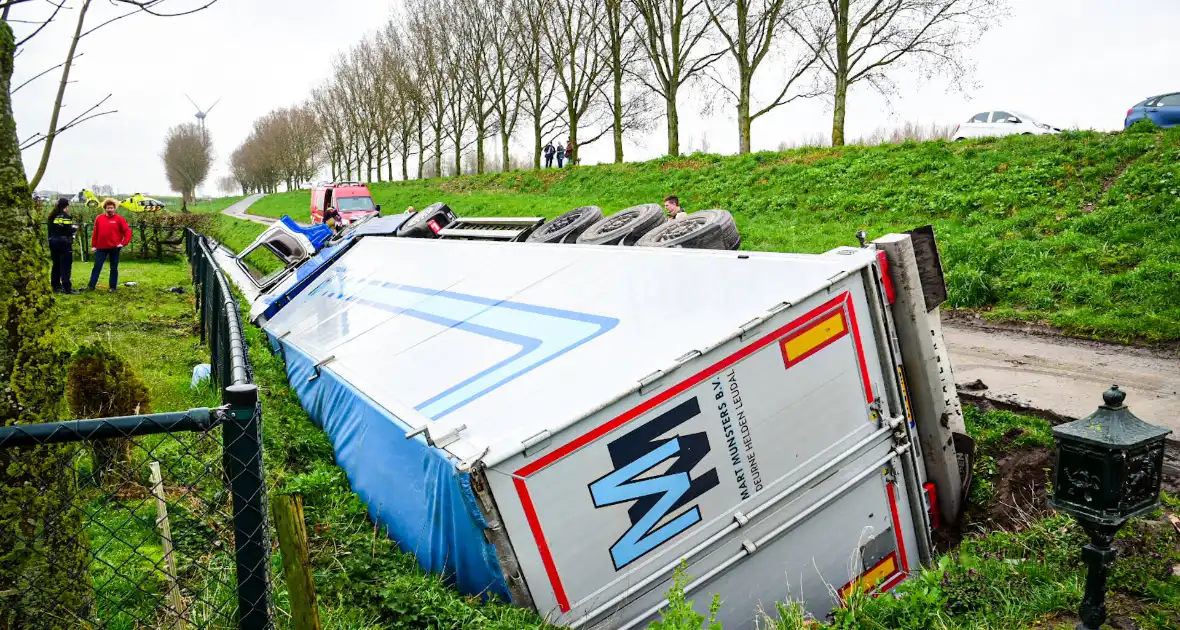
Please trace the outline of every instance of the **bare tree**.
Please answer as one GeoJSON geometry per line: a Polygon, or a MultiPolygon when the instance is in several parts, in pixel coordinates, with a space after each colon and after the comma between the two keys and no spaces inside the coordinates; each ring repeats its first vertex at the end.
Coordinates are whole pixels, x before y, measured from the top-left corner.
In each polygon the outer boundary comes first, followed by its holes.
{"type": "Polygon", "coordinates": [[[492,108],[501,142],[501,171],[511,170],[510,141],[518,123],[521,106],[522,93],[524,88],[521,48],[515,44],[521,34],[518,21],[514,19],[515,5],[523,0],[487,0],[484,12],[491,26],[489,42],[490,52],[488,69],[491,76],[493,99],[492,108]]]}
{"type": "Polygon", "coordinates": [[[448,88],[448,71],[445,55],[445,32],[439,28],[433,17],[438,12],[442,10],[439,0],[408,0],[405,21],[405,40],[411,49],[413,66],[420,96],[422,112],[418,120],[419,178],[429,171],[437,176],[442,174],[442,147],[447,110],[448,88]],[[432,134],[431,151],[427,153],[423,127],[428,127],[432,134]],[[431,167],[426,169],[426,160],[432,161],[431,167]]]}
{"type": "Polygon", "coordinates": [[[610,128],[606,127],[591,136],[578,136],[583,126],[596,122],[594,108],[607,76],[607,56],[602,35],[602,22],[605,18],[605,5],[597,0],[554,0],[546,34],[549,50],[553,57],[553,67],[564,99],[566,122],[574,153],[566,158],[576,165],[578,153],[582,147],[600,139],[610,128]]]}
{"type": "Polygon", "coordinates": [[[614,163],[624,162],[623,138],[626,131],[640,131],[649,129],[655,120],[649,91],[632,89],[632,84],[644,71],[641,63],[643,50],[640,38],[635,28],[639,15],[634,3],[629,0],[604,0],[605,16],[602,22],[603,38],[607,51],[607,62],[610,79],[610,91],[603,89],[603,97],[611,113],[611,125],[614,143],[614,163]]]}
{"type": "Polygon", "coordinates": [[[843,145],[848,89],[863,80],[887,96],[895,91],[895,86],[886,73],[889,66],[910,61],[913,68],[924,75],[945,74],[957,82],[970,74],[971,66],[960,56],[963,50],[977,41],[985,30],[1008,14],[1004,0],[821,0],[798,12],[788,23],[818,57],[823,68],[832,78],[834,84],[832,142],[836,146],[843,145]]]}
{"type": "Polygon", "coordinates": [[[230,196],[240,188],[238,181],[233,175],[227,175],[218,178],[216,181],[217,189],[225,196],[230,196]]]}
{"type": "Polygon", "coordinates": [[[720,79],[716,84],[736,102],[739,146],[739,153],[749,153],[751,149],[751,129],[753,122],[762,116],[798,98],[816,96],[821,91],[817,87],[807,91],[792,93],[792,87],[814,67],[822,49],[814,49],[791,65],[781,82],[781,89],[767,104],[752,111],[752,89],[756,72],[768,58],[772,58],[776,47],[782,49],[783,30],[789,32],[785,25],[786,18],[803,9],[801,4],[812,0],[705,0],[710,19],[723,40],[738,79],[737,89],[731,88],[731,81],[720,79]]]}
{"type": "Polygon", "coordinates": [[[165,146],[161,156],[164,163],[166,176],[172,189],[182,194],[185,203],[194,201],[196,188],[202,184],[207,177],[213,162],[212,143],[206,130],[196,123],[183,123],[169,130],[165,138],[165,146]]]}
{"type": "Polygon", "coordinates": [[[665,100],[669,155],[679,155],[679,117],[677,103],[680,88],[703,73],[709,66],[724,54],[724,50],[699,51],[703,44],[708,44],[707,35],[712,24],[703,0],[633,0],[639,12],[641,41],[655,81],[642,78],[650,89],[665,100]]]}
{"type": "Polygon", "coordinates": [[[491,70],[498,62],[491,57],[495,54],[492,44],[494,28],[503,28],[500,9],[503,0],[457,0],[446,14],[450,57],[455,65],[467,106],[465,110],[471,121],[475,136],[475,172],[483,174],[485,168],[484,139],[490,135],[495,103],[500,97],[497,91],[499,87],[491,70]]]}
{"type": "Polygon", "coordinates": [[[516,58],[521,70],[519,78],[522,87],[520,107],[531,118],[533,135],[533,169],[540,169],[543,143],[546,135],[554,132],[561,118],[560,113],[554,113],[550,108],[557,87],[553,57],[547,45],[551,14],[555,0],[517,0],[514,5],[513,21],[515,26],[516,58]]]}
{"type": "MultiPolygon", "coordinates": [[[[79,6],[74,29],[66,54],[65,61],[51,69],[62,68],[58,89],[51,110],[49,127],[45,134],[38,134],[21,143],[22,151],[43,142],[37,170],[29,181],[30,188],[36,189],[45,174],[56,138],[63,132],[88,120],[113,113],[117,110],[96,111],[109,99],[110,95],[65,123],[61,123],[61,111],[74,62],[79,57],[78,46],[82,39],[109,24],[133,15],[141,13],[164,17],[187,15],[203,10],[218,0],[206,0],[200,5],[176,12],[166,11],[168,0],[110,0],[110,4],[122,11],[87,29],[87,20],[93,1],[83,0],[79,6]]],[[[51,16],[39,22],[35,30],[15,44],[18,48],[41,32],[43,28],[53,21],[61,10],[66,7],[64,1],[56,2],[50,0],[49,4],[54,7],[51,16]]],[[[11,8],[28,0],[10,0],[3,4],[1,20],[8,24],[11,8]]],[[[37,75],[34,79],[44,75],[47,71],[37,75]]]]}

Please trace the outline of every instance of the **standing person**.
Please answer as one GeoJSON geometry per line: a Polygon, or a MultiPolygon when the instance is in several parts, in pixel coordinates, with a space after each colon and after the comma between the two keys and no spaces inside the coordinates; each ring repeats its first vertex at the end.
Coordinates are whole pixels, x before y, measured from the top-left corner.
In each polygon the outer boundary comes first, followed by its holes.
{"type": "Polygon", "coordinates": [[[558,168],[563,168],[563,163],[566,156],[565,147],[559,143],[556,149],[556,156],[558,168]]]}
{"type": "Polygon", "coordinates": [[[680,219],[688,215],[687,213],[681,209],[677,195],[668,195],[664,201],[665,213],[668,220],[673,220],[680,219]]]}
{"type": "Polygon", "coordinates": [[[575,163],[574,148],[575,150],[574,144],[571,140],[567,139],[567,144],[565,149],[565,153],[568,161],[570,165],[574,165],[575,163]]]}
{"type": "Polygon", "coordinates": [[[556,150],[553,145],[552,141],[551,141],[545,145],[543,149],[543,153],[545,160],[544,168],[551,168],[553,163],[554,157],[556,150]]]}
{"type": "Polygon", "coordinates": [[[54,208],[48,216],[48,234],[51,259],[51,282],[53,291],[66,294],[76,294],[79,292],[72,289],[71,275],[72,271],[73,241],[78,226],[68,212],[69,200],[63,197],[58,199],[54,208]]]}
{"type": "Polygon", "coordinates": [[[131,241],[132,231],[124,218],[116,213],[117,203],[114,199],[106,198],[102,205],[104,212],[96,217],[92,236],[91,251],[95,254],[93,268],[87,290],[94,291],[105,263],[109,258],[110,263],[109,282],[109,292],[115,292],[118,284],[118,266],[121,249],[131,241]]]}

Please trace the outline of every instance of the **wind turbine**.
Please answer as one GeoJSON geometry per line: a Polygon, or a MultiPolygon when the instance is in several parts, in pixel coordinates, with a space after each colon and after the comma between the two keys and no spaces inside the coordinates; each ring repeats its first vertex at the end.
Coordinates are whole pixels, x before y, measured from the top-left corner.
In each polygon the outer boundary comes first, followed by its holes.
{"type": "Polygon", "coordinates": [[[186,98],[192,103],[197,110],[195,115],[198,121],[200,127],[203,131],[205,127],[205,119],[208,113],[210,113],[215,106],[220,102],[221,98],[218,98],[207,110],[202,110],[191,97],[185,94],[186,98]]]}

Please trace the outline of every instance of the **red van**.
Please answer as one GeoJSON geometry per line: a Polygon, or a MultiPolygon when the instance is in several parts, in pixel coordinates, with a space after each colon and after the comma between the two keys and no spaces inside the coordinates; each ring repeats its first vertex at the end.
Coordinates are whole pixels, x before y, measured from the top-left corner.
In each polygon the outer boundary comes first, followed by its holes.
{"type": "Polygon", "coordinates": [[[339,211],[345,225],[351,223],[369,215],[378,215],[380,211],[380,205],[374,205],[370,192],[363,182],[330,182],[313,186],[311,193],[310,209],[311,223],[318,224],[323,222],[324,209],[333,207],[339,211]]]}

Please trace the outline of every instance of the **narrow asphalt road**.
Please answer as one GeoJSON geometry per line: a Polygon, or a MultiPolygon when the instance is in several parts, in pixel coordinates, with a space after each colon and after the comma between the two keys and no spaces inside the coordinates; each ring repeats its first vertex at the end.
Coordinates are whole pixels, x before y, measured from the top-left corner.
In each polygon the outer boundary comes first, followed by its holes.
{"type": "Polygon", "coordinates": [[[265,225],[270,225],[276,221],[272,218],[248,214],[247,209],[259,199],[265,196],[265,194],[253,194],[235,203],[223,211],[224,214],[239,219],[251,221],[265,225]]]}

